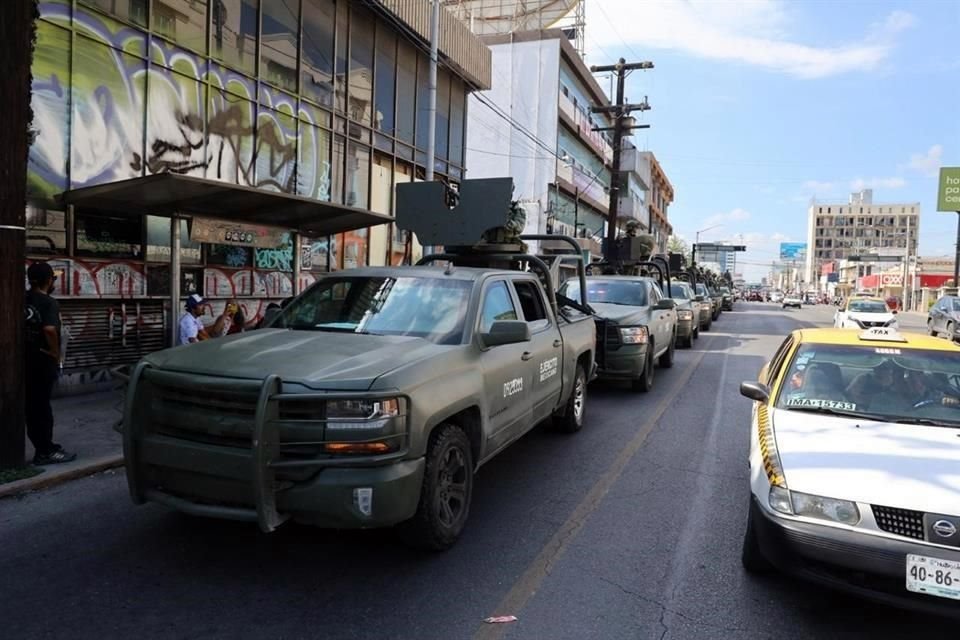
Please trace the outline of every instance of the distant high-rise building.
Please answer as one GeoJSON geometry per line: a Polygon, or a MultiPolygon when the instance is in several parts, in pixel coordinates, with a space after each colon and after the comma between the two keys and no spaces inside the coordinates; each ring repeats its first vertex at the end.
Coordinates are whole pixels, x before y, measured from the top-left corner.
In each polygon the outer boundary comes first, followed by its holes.
{"type": "Polygon", "coordinates": [[[920,202],[874,204],[872,190],[867,189],[851,194],[847,202],[812,202],[808,208],[807,255],[804,276],[805,283],[813,283],[820,276],[820,266],[827,262],[844,260],[852,256],[868,255],[905,257],[916,255],[919,232],[920,202]]]}

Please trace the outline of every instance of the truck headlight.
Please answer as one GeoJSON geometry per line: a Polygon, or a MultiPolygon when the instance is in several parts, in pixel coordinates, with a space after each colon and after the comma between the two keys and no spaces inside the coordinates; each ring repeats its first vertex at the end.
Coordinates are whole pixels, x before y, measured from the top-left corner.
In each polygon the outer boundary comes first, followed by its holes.
{"type": "Polygon", "coordinates": [[[400,450],[405,436],[405,419],[402,400],[395,398],[374,400],[335,400],[327,403],[327,410],[324,449],[327,453],[348,454],[381,454],[400,450]]]}
{"type": "Polygon", "coordinates": [[[638,327],[620,327],[620,333],[621,341],[625,344],[647,344],[649,338],[648,329],[644,326],[638,327]]]}
{"type": "Polygon", "coordinates": [[[688,320],[692,319],[693,311],[685,309],[677,310],[678,320],[688,320]]]}

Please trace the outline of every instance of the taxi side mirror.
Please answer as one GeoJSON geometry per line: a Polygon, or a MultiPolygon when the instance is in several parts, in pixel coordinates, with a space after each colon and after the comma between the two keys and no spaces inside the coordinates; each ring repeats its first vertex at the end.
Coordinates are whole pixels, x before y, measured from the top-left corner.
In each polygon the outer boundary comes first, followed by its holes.
{"type": "Polygon", "coordinates": [[[751,382],[743,381],[740,386],[740,394],[748,398],[760,402],[765,402],[769,401],[770,390],[767,386],[759,382],[751,382]]]}

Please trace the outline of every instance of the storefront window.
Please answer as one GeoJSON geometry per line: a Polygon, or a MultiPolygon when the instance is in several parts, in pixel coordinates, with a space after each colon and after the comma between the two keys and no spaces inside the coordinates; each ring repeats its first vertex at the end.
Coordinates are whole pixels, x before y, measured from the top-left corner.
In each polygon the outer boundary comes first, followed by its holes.
{"type": "Polygon", "coordinates": [[[208,0],[197,0],[187,3],[174,3],[169,0],[152,0],[153,30],[160,34],[172,39],[179,44],[190,49],[206,53],[206,32],[208,0]]]}
{"type": "Polygon", "coordinates": [[[350,107],[349,112],[352,119],[367,125],[371,123],[373,84],[374,30],[374,23],[368,11],[354,4],[351,19],[351,34],[350,49],[351,61],[349,75],[349,95],[350,107]]]}
{"type": "Polygon", "coordinates": [[[43,126],[34,126],[36,136],[30,149],[27,193],[29,198],[48,199],[67,189],[67,163],[70,153],[69,142],[70,75],[63,72],[70,67],[70,32],[43,21],[37,21],[37,43],[33,54],[31,104],[35,122],[43,122],[43,126]]]}
{"type": "Polygon", "coordinates": [[[94,257],[140,259],[142,254],[141,218],[134,216],[114,216],[83,214],[77,214],[75,218],[76,234],[76,250],[78,255],[94,257]]]}
{"type": "Polygon", "coordinates": [[[374,120],[373,124],[374,128],[389,135],[394,135],[394,112],[396,69],[396,35],[384,25],[380,24],[377,30],[375,70],[375,90],[374,94],[375,106],[374,120]]]}
{"type": "Polygon", "coordinates": [[[292,193],[297,191],[297,169],[296,165],[297,153],[297,121],[293,116],[281,111],[277,111],[261,107],[258,116],[256,151],[256,187],[263,189],[292,193]]]}
{"type": "Polygon", "coordinates": [[[346,199],[345,203],[349,206],[366,209],[368,205],[368,198],[370,154],[369,148],[352,142],[348,144],[347,170],[346,179],[347,177],[346,199]]]}
{"type": "Polygon", "coordinates": [[[81,4],[86,4],[97,8],[122,20],[146,27],[147,25],[147,12],[149,0],[127,0],[123,1],[113,0],[79,0],[81,4]]]}
{"type": "Polygon", "coordinates": [[[303,11],[302,85],[301,90],[304,96],[325,106],[333,107],[333,88],[334,24],[336,8],[334,0],[303,0],[303,11]]]}
{"type": "Polygon", "coordinates": [[[345,112],[346,94],[346,83],[349,12],[348,2],[336,2],[336,8],[337,14],[336,25],[335,86],[335,110],[341,113],[345,112]]]}
{"type": "Polygon", "coordinates": [[[224,266],[230,268],[243,268],[252,266],[253,254],[252,248],[237,245],[207,244],[207,263],[213,265],[224,266]]]}
{"type": "Polygon", "coordinates": [[[66,235],[65,216],[64,212],[39,208],[28,205],[26,212],[26,237],[27,243],[26,252],[31,255],[44,254],[64,254],[66,250],[66,235]]]}
{"type": "Polygon", "coordinates": [[[217,0],[213,7],[211,25],[212,52],[214,56],[228,65],[239,69],[251,75],[256,72],[256,44],[258,25],[258,15],[259,0],[217,0]]]}
{"type": "Polygon", "coordinates": [[[299,45],[298,27],[299,21],[299,0],[283,0],[279,2],[265,2],[262,10],[261,57],[260,77],[267,81],[290,91],[297,91],[297,60],[299,45]]]}
{"type": "MultiPolygon", "coordinates": [[[[155,216],[146,216],[147,234],[146,260],[150,262],[169,262],[171,257],[170,228],[170,218],[155,216]]],[[[182,263],[198,264],[201,260],[201,247],[200,243],[190,241],[189,237],[188,220],[180,220],[181,244],[180,255],[182,263]]]]}
{"type": "Polygon", "coordinates": [[[298,148],[297,193],[322,201],[330,201],[331,193],[330,132],[301,120],[300,125],[300,137],[298,148]]]}
{"type": "MultiPolygon", "coordinates": [[[[407,247],[408,233],[400,228],[395,224],[391,224],[391,237],[389,253],[389,264],[396,266],[404,263],[407,247]]],[[[411,181],[411,177],[412,168],[408,165],[402,164],[398,162],[394,170],[394,184],[397,185],[411,181]]]]}
{"type": "Polygon", "coordinates": [[[360,229],[344,234],[344,268],[348,269],[366,266],[367,262],[368,229],[360,229]]]}
{"type": "Polygon", "coordinates": [[[412,144],[414,139],[416,81],[416,53],[412,46],[404,40],[400,40],[398,50],[398,60],[396,84],[397,96],[396,119],[396,136],[406,142],[412,144]]]}
{"type": "Polygon", "coordinates": [[[336,203],[340,204],[344,204],[344,177],[345,141],[344,137],[339,135],[334,135],[333,146],[331,176],[331,200],[336,203]]]}

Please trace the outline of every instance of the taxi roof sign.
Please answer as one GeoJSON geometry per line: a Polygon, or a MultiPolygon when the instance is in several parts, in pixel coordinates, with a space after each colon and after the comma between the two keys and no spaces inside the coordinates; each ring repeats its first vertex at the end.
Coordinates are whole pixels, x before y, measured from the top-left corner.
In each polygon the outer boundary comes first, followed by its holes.
{"type": "Polygon", "coordinates": [[[873,327],[862,332],[858,335],[860,340],[875,341],[902,342],[907,342],[906,338],[895,329],[888,327],[873,327]]]}

